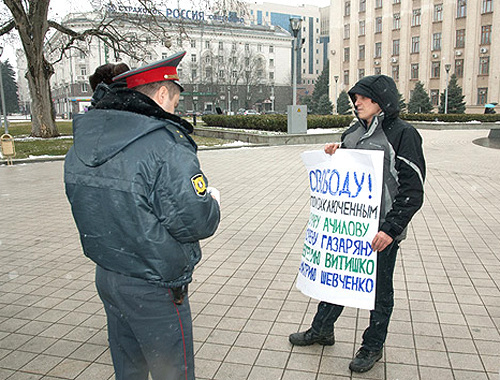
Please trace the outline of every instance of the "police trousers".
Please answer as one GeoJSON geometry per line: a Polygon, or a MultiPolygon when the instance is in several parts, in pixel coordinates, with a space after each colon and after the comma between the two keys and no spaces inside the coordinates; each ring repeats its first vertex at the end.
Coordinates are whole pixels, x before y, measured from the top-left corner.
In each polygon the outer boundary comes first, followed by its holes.
{"type": "Polygon", "coordinates": [[[142,279],[125,276],[96,266],[96,286],[107,316],[108,337],[115,373],[116,380],[147,380],[149,372],[154,380],[194,380],[194,360],[191,312],[187,295],[181,304],[175,303],[171,289],[159,287],[142,279]]]}
{"type": "MultiPolygon", "coordinates": [[[[376,293],[375,300],[375,308],[370,313],[370,323],[368,327],[364,332],[362,346],[367,349],[373,351],[382,349],[386,339],[388,328],[394,305],[394,299],[393,276],[399,243],[395,241],[377,255],[376,293]]],[[[344,306],[324,302],[320,302],[312,324],[313,331],[321,335],[327,336],[334,334],[334,325],[344,309],[344,306]]]]}

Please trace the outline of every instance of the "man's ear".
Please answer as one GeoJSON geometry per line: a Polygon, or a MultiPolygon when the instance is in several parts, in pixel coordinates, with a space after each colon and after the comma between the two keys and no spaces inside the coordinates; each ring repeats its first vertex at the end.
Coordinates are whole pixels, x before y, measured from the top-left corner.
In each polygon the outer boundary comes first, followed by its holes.
{"type": "Polygon", "coordinates": [[[161,86],[159,90],[158,89],[158,93],[159,101],[160,99],[163,104],[165,101],[167,97],[168,99],[169,93],[168,88],[165,86],[161,86]]]}

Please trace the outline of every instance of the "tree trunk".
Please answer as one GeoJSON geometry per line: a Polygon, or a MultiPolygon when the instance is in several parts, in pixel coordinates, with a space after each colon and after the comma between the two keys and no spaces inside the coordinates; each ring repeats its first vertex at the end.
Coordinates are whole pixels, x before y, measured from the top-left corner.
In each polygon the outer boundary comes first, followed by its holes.
{"type": "Polygon", "coordinates": [[[53,71],[49,69],[50,65],[43,57],[39,58],[35,57],[27,57],[28,63],[28,67],[27,78],[32,101],[31,108],[32,129],[31,136],[46,138],[59,136],[55,120],[55,113],[54,106],[52,101],[50,85],[50,78],[53,71]]]}

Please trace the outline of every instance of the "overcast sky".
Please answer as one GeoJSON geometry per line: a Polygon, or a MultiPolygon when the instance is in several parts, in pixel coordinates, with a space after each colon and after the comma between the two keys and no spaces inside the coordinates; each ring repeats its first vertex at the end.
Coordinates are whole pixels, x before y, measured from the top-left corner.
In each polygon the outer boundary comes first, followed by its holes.
{"type": "MultiPolygon", "coordinates": [[[[85,12],[91,10],[92,8],[91,4],[97,4],[104,3],[107,1],[99,0],[51,0],[49,16],[53,19],[60,20],[65,15],[70,12],[85,12]]],[[[322,7],[330,5],[330,0],[255,0],[253,1],[246,1],[250,3],[261,3],[265,2],[289,5],[298,5],[307,4],[322,7]]],[[[0,39],[0,44],[4,47],[4,51],[0,59],[3,61],[8,58],[12,65],[16,67],[15,51],[16,47],[12,41],[12,39],[4,39],[0,39]]],[[[199,2],[203,2],[203,0],[164,0],[165,3],[172,7],[177,7],[180,2],[184,8],[193,8],[195,3],[199,2]]]]}

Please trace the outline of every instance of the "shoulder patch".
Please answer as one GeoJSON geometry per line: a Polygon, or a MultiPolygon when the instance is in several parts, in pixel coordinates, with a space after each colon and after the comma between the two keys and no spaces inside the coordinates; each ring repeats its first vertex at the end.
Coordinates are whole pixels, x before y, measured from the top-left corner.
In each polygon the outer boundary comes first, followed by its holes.
{"type": "Polygon", "coordinates": [[[197,174],[191,178],[191,181],[193,185],[195,191],[198,196],[202,197],[206,195],[207,191],[206,183],[205,182],[202,174],[197,174]]]}

